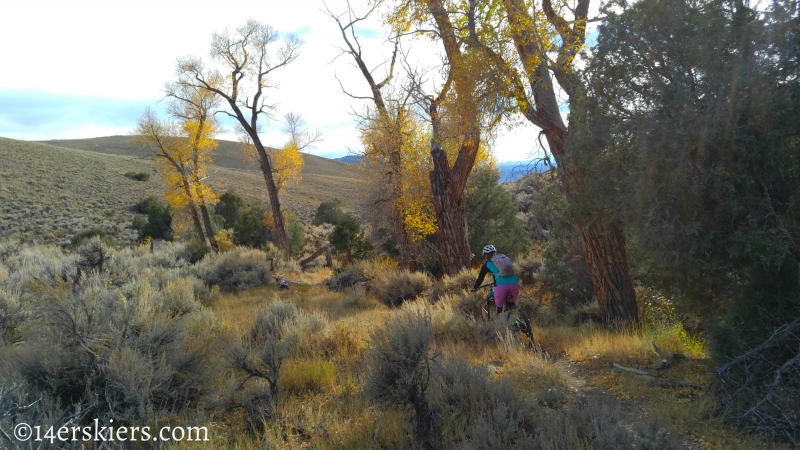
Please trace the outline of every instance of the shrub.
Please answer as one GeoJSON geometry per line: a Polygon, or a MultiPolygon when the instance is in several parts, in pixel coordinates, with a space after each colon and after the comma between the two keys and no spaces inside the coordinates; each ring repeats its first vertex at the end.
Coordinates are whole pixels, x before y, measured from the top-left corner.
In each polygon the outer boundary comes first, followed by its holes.
{"type": "Polygon", "coordinates": [[[258,311],[249,332],[236,343],[229,348],[227,357],[230,365],[240,376],[239,391],[252,379],[254,387],[247,397],[232,400],[245,410],[250,427],[256,427],[273,418],[277,401],[280,371],[292,348],[296,342],[297,334],[292,332],[291,325],[297,314],[297,308],[292,304],[277,302],[264,309],[258,311]],[[264,384],[264,388],[259,387],[258,381],[264,384]]]}
{"type": "Polygon", "coordinates": [[[548,443],[551,448],[568,448],[583,447],[582,443],[590,443],[592,449],[609,450],[625,448],[634,448],[635,440],[626,428],[627,423],[622,418],[618,408],[609,402],[604,403],[597,399],[580,399],[575,403],[571,404],[564,413],[544,416],[543,422],[539,425],[542,432],[537,440],[542,443],[548,443]]]}
{"type": "Polygon", "coordinates": [[[257,248],[264,246],[270,239],[270,232],[265,220],[265,210],[261,205],[248,206],[244,199],[234,192],[229,191],[221,196],[214,210],[215,219],[220,222],[223,228],[232,230],[231,240],[235,245],[257,248]]]}
{"type": "MultiPolygon", "coordinates": [[[[3,287],[0,283],[0,346],[10,343],[14,343],[18,341],[18,328],[20,324],[27,320],[28,314],[25,310],[20,299],[20,294],[3,287]]],[[[0,266],[1,271],[3,266],[0,266]]]]}
{"type": "Polygon", "coordinates": [[[81,273],[97,272],[102,273],[106,268],[111,259],[112,254],[108,246],[105,245],[104,241],[97,237],[84,242],[78,251],[79,257],[76,263],[76,277],[79,278],[81,273]]]}
{"type": "Polygon", "coordinates": [[[171,224],[172,220],[168,206],[164,204],[154,196],[150,196],[141,200],[134,206],[134,210],[148,216],[148,220],[140,230],[138,238],[143,239],[149,237],[153,239],[171,239],[171,224]]]}
{"type": "Polygon", "coordinates": [[[526,256],[517,258],[514,262],[514,266],[517,274],[521,282],[527,284],[531,284],[536,281],[543,264],[542,258],[532,253],[526,256]]]}
{"type": "Polygon", "coordinates": [[[236,245],[254,248],[259,248],[265,245],[270,239],[270,233],[265,221],[264,210],[260,208],[254,207],[241,211],[233,225],[233,241],[236,245]]]}
{"type": "Polygon", "coordinates": [[[124,174],[125,177],[138,181],[148,181],[150,178],[150,174],[146,172],[139,172],[129,171],[124,174]]]}
{"type": "Polygon", "coordinates": [[[133,209],[137,212],[143,214],[148,215],[155,211],[162,209],[164,205],[160,201],[157,197],[153,196],[149,196],[142,199],[134,205],[133,209]]]}
{"type": "Polygon", "coordinates": [[[426,274],[418,272],[414,272],[404,269],[399,269],[382,274],[373,284],[374,294],[379,300],[390,307],[399,306],[405,301],[414,299],[426,293],[432,286],[432,281],[426,274]]]}
{"type": "Polygon", "coordinates": [[[458,300],[457,296],[449,295],[440,298],[438,302],[431,304],[427,302],[420,301],[414,302],[404,302],[401,308],[405,312],[420,315],[427,317],[430,325],[434,330],[437,339],[452,342],[464,342],[475,343],[475,334],[474,330],[476,321],[464,314],[457,308],[458,300]]]}
{"type": "Polygon", "coordinates": [[[187,251],[189,255],[189,263],[193,264],[203,259],[203,257],[211,252],[211,247],[208,245],[194,240],[189,242],[186,246],[187,251]]]}
{"type": "Polygon", "coordinates": [[[300,312],[296,317],[293,323],[291,332],[296,334],[296,339],[297,343],[294,349],[294,354],[301,357],[313,357],[319,355],[319,348],[329,327],[329,322],[327,316],[321,312],[312,312],[314,313],[300,312]]]}
{"type": "Polygon", "coordinates": [[[414,437],[425,448],[440,447],[441,432],[435,419],[435,415],[428,402],[426,395],[430,382],[431,364],[435,357],[432,347],[435,334],[428,321],[424,317],[414,314],[403,314],[389,322],[373,334],[371,341],[371,349],[367,356],[365,393],[373,400],[401,405],[414,410],[414,437]]]}
{"type": "Polygon", "coordinates": [[[295,256],[303,250],[305,242],[305,234],[303,226],[299,221],[295,220],[291,220],[288,227],[289,239],[289,250],[291,255],[295,256]]]}
{"type": "Polygon", "coordinates": [[[471,366],[463,359],[452,359],[437,367],[434,377],[436,386],[430,390],[431,403],[443,419],[442,428],[448,432],[444,437],[448,441],[460,440],[457,448],[533,448],[522,444],[531,442],[531,437],[535,432],[535,415],[538,411],[536,404],[526,393],[507,380],[498,381],[490,380],[485,368],[471,366]]]}
{"type": "Polygon", "coordinates": [[[220,196],[217,204],[215,205],[214,214],[222,218],[223,227],[230,229],[234,227],[240,215],[247,211],[249,208],[244,200],[239,195],[231,191],[229,191],[220,196]]]}
{"type": "Polygon", "coordinates": [[[373,248],[372,244],[367,240],[362,229],[361,225],[355,217],[346,213],[336,225],[329,237],[329,241],[335,252],[346,254],[347,260],[352,261],[353,257],[360,258],[365,258],[372,252],[373,248]]]}
{"type": "Polygon", "coordinates": [[[147,223],[147,219],[137,215],[138,216],[134,216],[133,221],[132,219],[131,227],[137,230],[141,230],[147,223]]]}
{"type": "Polygon", "coordinates": [[[231,238],[229,232],[225,229],[220,229],[215,235],[215,240],[216,238],[219,253],[225,253],[232,250],[236,247],[231,238]]]}
{"type": "MultiPolygon", "coordinates": [[[[20,338],[14,352],[4,352],[7,364],[2,370],[13,367],[26,382],[36,397],[50,397],[57,404],[88,408],[102,423],[110,419],[130,421],[148,419],[172,412],[179,413],[196,408],[209,385],[209,366],[205,362],[216,331],[212,314],[202,309],[196,300],[192,280],[165,271],[159,281],[151,270],[138,271],[138,278],[131,280],[118,279],[110,275],[113,267],[103,273],[90,274],[71,284],[56,278],[29,278],[23,285],[24,308],[31,312],[30,318],[19,322],[14,331],[20,338]]],[[[115,261],[116,266],[127,261],[115,261]]],[[[75,259],[63,258],[67,263],[75,259]]]]}
{"type": "Polygon", "coordinates": [[[253,286],[266,285],[270,284],[271,280],[266,254],[262,251],[240,247],[225,253],[217,255],[213,258],[204,259],[196,264],[194,273],[210,287],[216,285],[223,291],[234,291],[253,286]]]}
{"type": "Polygon", "coordinates": [[[441,281],[434,284],[433,292],[431,297],[433,301],[438,301],[440,297],[447,295],[457,295],[462,293],[463,291],[468,290],[473,286],[474,282],[477,278],[478,272],[476,269],[468,268],[462,268],[455,276],[444,275],[441,281]]]}
{"type": "Polygon", "coordinates": [[[95,226],[78,232],[70,241],[70,247],[73,249],[80,247],[86,242],[96,237],[107,247],[116,248],[116,244],[113,238],[102,228],[95,226]]]}
{"type": "Polygon", "coordinates": [[[363,336],[357,331],[342,322],[337,322],[334,326],[330,327],[323,337],[319,350],[324,357],[329,358],[333,358],[338,355],[344,356],[352,359],[359,358],[366,348],[366,342],[363,336]]]}
{"type": "Polygon", "coordinates": [[[326,223],[334,225],[338,224],[345,214],[341,208],[341,201],[337,199],[333,199],[333,200],[322,202],[318,207],[314,218],[311,225],[317,226],[326,223]]]}
{"type": "Polygon", "coordinates": [[[633,426],[634,430],[639,436],[641,440],[641,448],[644,450],[675,450],[683,448],[679,440],[673,433],[657,420],[653,419],[649,419],[642,422],[635,423],[633,426]]]}

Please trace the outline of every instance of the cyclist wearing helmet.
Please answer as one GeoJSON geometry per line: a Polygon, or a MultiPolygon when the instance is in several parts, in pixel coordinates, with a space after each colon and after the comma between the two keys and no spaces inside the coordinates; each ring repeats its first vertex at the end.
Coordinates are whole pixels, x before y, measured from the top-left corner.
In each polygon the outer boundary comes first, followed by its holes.
{"type": "Polygon", "coordinates": [[[491,273],[495,286],[493,290],[495,304],[498,313],[502,312],[504,308],[509,309],[514,308],[516,300],[519,294],[519,278],[514,274],[507,276],[501,276],[498,268],[491,259],[496,255],[497,251],[493,245],[488,245],[483,248],[482,253],[484,257],[485,261],[481,268],[477,279],[473,287],[473,291],[477,290],[481,285],[487,273],[491,273]]]}

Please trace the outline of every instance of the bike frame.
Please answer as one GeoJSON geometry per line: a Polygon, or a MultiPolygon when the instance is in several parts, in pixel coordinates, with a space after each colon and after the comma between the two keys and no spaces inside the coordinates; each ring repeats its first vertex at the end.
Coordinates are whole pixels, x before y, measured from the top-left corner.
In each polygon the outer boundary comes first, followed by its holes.
{"type": "MultiPolygon", "coordinates": [[[[506,313],[506,318],[509,318],[516,310],[515,319],[520,322],[524,329],[523,331],[530,341],[529,347],[534,349],[535,343],[531,323],[524,311],[515,306],[514,308],[508,308],[506,304],[502,313],[506,313]]],[[[486,299],[486,303],[483,308],[486,312],[486,319],[491,321],[491,314],[493,310],[496,311],[496,306],[494,300],[494,292],[493,287],[495,287],[494,282],[478,287],[478,289],[486,288],[490,288],[486,299]]]]}

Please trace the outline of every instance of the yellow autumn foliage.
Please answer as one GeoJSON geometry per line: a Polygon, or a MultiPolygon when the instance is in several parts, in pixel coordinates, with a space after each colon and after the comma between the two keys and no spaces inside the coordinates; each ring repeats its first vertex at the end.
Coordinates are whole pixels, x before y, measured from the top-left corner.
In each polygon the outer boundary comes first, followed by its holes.
{"type": "MultiPolygon", "coordinates": [[[[304,160],[296,142],[290,140],[281,148],[265,148],[271,163],[274,176],[275,185],[279,192],[290,182],[298,182],[302,181],[302,169],[304,164],[304,160]]],[[[259,158],[257,150],[250,140],[245,136],[241,142],[244,146],[246,156],[248,157],[253,164],[258,164],[259,158]]]]}
{"type": "Polygon", "coordinates": [[[203,182],[207,175],[207,168],[213,164],[212,152],[218,145],[215,137],[220,127],[211,115],[197,114],[193,104],[182,104],[178,103],[169,105],[173,116],[179,118],[177,122],[159,119],[149,108],[138,121],[136,129],[137,140],[148,147],[153,151],[156,168],[165,181],[165,199],[170,206],[173,219],[173,230],[177,235],[190,234],[192,217],[199,217],[198,206],[214,204],[218,201],[218,196],[203,182]]]}
{"type": "Polygon", "coordinates": [[[291,141],[279,149],[272,149],[271,154],[273,165],[273,169],[276,173],[275,182],[279,191],[289,182],[300,182],[302,179],[302,170],[304,163],[302,156],[295,141],[291,141]]]}
{"type": "MultiPolygon", "coordinates": [[[[437,232],[437,226],[429,174],[433,167],[430,155],[430,144],[431,132],[428,126],[415,118],[406,109],[393,113],[393,117],[381,117],[377,113],[370,118],[369,124],[361,129],[361,138],[365,151],[362,166],[366,173],[365,179],[372,184],[371,189],[373,196],[383,199],[391,199],[393,207],[402,212],[404,226],[407,238],[411,242],[419,241],[437,232]],[[398,152],[393,158],[392,152],[398,152]]],[[[473,171],[493,167],[494,163],[486,146],[480,146],[473,171]]],[[[451,169],[455,161],[461,143],[455,138],[443,144],[451,169]]]]}

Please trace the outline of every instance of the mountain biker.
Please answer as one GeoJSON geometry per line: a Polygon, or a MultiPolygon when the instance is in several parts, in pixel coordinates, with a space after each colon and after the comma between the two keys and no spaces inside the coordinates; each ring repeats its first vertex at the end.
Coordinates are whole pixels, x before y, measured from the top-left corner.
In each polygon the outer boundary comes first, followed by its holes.
{"type": "Polygon", "coordinates": [[[496,248],[492,245],[486,245],[482,251],[485,261],[481,268],[477,279],[472,290],[473,292],[480,287],[487,273],[491,273],[495,286],[493,290],[495,304],[498,314],[504,311],[504,309],[513,309],[515,306],[515,301],[519,294],[519,278],[514,274],[507,276],[501,276],[500,271],[491,259],[497,254],[496,248]]]}

